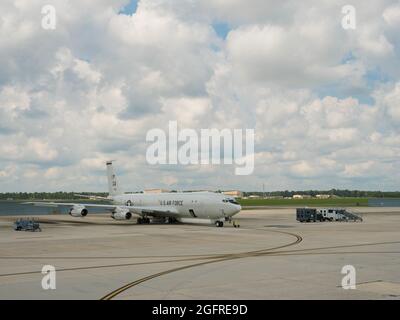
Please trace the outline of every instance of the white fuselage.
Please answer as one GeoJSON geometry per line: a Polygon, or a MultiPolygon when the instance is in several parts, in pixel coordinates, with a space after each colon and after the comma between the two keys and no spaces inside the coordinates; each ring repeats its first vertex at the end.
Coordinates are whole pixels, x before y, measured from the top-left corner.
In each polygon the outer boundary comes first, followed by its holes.
{"type": "Polygon", "coordinates": [[[241,206],[236,202],[234,198],[221,194],[209,192],[188,192],[186,193],[170,193],[148,194],[124,194],[112,196],[111,198],[115,205],[119,205],[143,207],[159,207],[175,213],[170,216],[174,216],[178,218],[192,218],[218,220],[218,219],[229,218],[241,211],[241,206]]]}

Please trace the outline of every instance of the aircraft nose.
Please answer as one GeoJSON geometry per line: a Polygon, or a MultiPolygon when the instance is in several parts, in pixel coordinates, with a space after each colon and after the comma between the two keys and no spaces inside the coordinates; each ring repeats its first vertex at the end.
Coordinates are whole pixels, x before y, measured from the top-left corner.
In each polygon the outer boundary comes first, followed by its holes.
{"type": "Polygon", "coordinates": [[[236,213],[240,212],[242,208],[241,205],[236,205],[235,212],[236,213]]]}

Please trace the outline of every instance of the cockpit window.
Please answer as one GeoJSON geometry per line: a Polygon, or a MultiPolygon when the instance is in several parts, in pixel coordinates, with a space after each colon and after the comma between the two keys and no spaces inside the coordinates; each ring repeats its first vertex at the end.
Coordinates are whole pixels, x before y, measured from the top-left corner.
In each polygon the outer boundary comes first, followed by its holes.
{"type": "Polygon", "coordinates": [[[223,202],[230,203],[237,205],[239,205],[239,203],[233,199],[224,199],[223,202]]]}

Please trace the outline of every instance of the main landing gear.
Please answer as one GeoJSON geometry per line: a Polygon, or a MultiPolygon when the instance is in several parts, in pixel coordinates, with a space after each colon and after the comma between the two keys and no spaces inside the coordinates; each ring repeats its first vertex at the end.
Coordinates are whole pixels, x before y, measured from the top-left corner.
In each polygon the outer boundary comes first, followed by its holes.
{"type": "Polygon", "coordinates": [[[216,221],[215,223],[216,227],[223,227],[224,223],[221,221],[216,221]]]}
{"type": "Polygon", "coordinates": [[[178,223],[178,220],[176,218],[172,217],[169,217],[165,219],[165,223],[170,224],[174,224],[178,223]]]}
{"type": "Polygon", "coordinates": [[[142,218],[138,218],[137,220],[137,224],[150,224],[150,218],[144,217],[142,218]]]}

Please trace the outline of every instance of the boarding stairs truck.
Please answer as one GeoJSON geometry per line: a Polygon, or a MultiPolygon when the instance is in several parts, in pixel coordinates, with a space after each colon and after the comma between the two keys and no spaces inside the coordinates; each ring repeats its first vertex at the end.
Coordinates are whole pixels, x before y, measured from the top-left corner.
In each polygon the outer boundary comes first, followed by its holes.
{"type": "Polygon", "coordinates": [[[363,220],[363,219],[360,215],[350,211],[348,209],[344,209],[342,213],[347,221],[353,220],[354,221],[358,221],[362,222],[363,220]]]}
{"type": "Polygon", "coordinates": [[[316,210],[322,217],[323,222],[324,221],[362,221],[363,219],[358,215],[345,209],[337,208],[320,208],[316,210]]]}
{"type": "Polygon", "coordinates": [[[296,217],[297,221],[302,222],[312,222],[321,221],[319,222],[328,221],[363,221],[363,219],[358,215],[345,209],[337,208],[297,208],[296,213],[296,217]]]}

